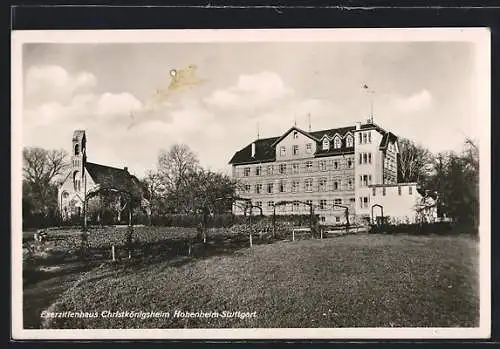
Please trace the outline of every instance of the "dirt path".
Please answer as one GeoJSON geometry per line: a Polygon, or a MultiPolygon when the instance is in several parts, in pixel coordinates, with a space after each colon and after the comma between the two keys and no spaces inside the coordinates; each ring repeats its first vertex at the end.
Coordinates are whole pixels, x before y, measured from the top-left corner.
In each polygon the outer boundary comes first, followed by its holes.
{"type": "Polygon", "coordinates": [[[40,328],[41,319],[40,315],[42,311],[46,309],[53,303],[80,278],[82,274],[92,269],[96,265],[85,265],[81,263],[76,263],[72,265],[68,265],[53,271],[38,271],[34,274],[30,276],[30,281],[23,285],[23,327],[26,329],[36,329],[40,328]]]}

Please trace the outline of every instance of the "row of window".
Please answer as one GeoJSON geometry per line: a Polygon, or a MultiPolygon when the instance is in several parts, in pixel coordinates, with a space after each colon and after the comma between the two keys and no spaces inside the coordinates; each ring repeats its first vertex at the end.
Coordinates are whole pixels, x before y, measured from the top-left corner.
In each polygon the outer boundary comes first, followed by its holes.
{"type": "MultiPolygon", "coordinates": [[[[413,195],[413,187],[409,186],[408,189],[408,193],[409,195],[413,195]]],[[[400,186],[398,186],[398,195],[402,195],[402,187],[400,186]]],[[[373,187],[372,190],[372,195],[375,196],[376,196],[376,187],[373,187]]],[[[382,195],[385,196],[386,194],[386,188],[384,187],[382,187],[382,195]]]]}
{"type": "Polygon", "coordinates": [[[370,153],[359,153],[359,164],[371,164],[372,162],[372,154],[370,153]]]}
{"type": "Polygon", "coordinates": [[[367,144],[371,143],[371,132],[369,131],[365,132],[360,132],[358,133],[359,137],[359,144],[367,144]]]}
{"type": "MultiPolygon", "coordinates": [[[[287,182],[282,179],[275,187],[275,183],[267,183],[265,187],[262,183],[255,184],[254,193],[259,194],[264,193],[264,188],[266,193],[271,194],[277,192],[281,193],[286,192],[286,186],[287,182]]],[[[328,191],[328,178],[319,178],[317,182],[317,191],[328,191]]],[[[305,192],[312,192],[314,187],[314,182],[312,178],[306,178],[304,182],[303,188],[305,192]]],[[[300,191],[300,180],[292,180],[290,184],[290,191],[295,193],[300,191]]],[[[341,180],[333,180],[331,190],[337,191],[342,189],[341,186],[342,183],[341,180]]],[[[354,183],[353,179],[346,179],[346,190],[353,190],[354,183]]],[[[250,184],[245,184],[245,192],[250,193],[252,188],[250,184]]]]}
{"type": "MultiPolygon", "coordinates": [[[[301,167],[299,163],[294,163],[290,164],[282,163],[277,166],[277,170],[279,174],[285,174],[289,173],[296,174],[300,173],[300,169],[301,167]]],[[[323,171],[329,171],[329,160],[317,160],[318,170],[323,171]]],[[[314,169],[314,161],[305,161],[303,168],[306,172],[312,172],[314,169]]],[[[254,173],[256,176],[260,176],[264,175],[264,170],[263,166],[259,165],[254,168],[254,173]]],[[[268,175],[274,175],[275,165],[266,165],[265,168],[265,173],[268,175]]],[[[342,169],[341,162],[336,160],[331,162],[331,169],[336,170],[342,169]]],[[[251,174],[251,168],[246,166],[243,170],[243,176],[248,178],[251,174]]],[[[349,169],[353,168],[353,162],[351,158],[348,158],[345,163],[345,168],[349,169]]]]}
{"type": "MultiPolygon", "coordinates": [[[[305,200],[307,205],[297,202],[275,206],[277,211],[283,211],[290,210],[293,212],[309,210],[309,205],[313,205],[313,200],[305,200]]],[[[333,200],[328,200],[324,199],[318,200],[314,208],[324,209],[328,209],[334,207],[333,205],[342,205],[344,201],[340,198],[337,198],[333,200]]],[[[274,210],[275,201],[268,201],[266,207],[270,210],[274,210]]],[[[262,207],[263,203],[262,201],[257,201],[253,203],[255,206],[262,207]]],[[[350,198],[348,203],[352,204],[355,202],[355,198],[350,198]]]]}

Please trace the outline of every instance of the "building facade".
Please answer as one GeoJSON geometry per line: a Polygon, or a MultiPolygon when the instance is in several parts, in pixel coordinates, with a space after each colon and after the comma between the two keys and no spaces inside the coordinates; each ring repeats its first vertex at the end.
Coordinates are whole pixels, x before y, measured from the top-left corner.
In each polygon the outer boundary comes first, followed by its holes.
{"type": "MultiPolygon", "coordinates": [[[[375,219],[372,215],[378,216],[380,211],[372,210],[373,205],[388,205],[378,201],[377,190],[383,187],[397,187],[397,158],[399,150],[396,136],[371,122],[365,124],[357,123],[353,126],[309,132],[293,127],[279,137],[258,139],[236,152],[229,162],[232,166],[232,175],[240,184],[239,196],[251,200],[252,204],[262,208],[263,214],[270,215],[276,210],[276,214],[309,214],[309,206],[302,203],[309,203],[313,205],[315,214],[319,215],[321,221],[327,224],[345,224],[348,218],[350,223],[375,219]],[[291,203],[274,207],[279,201],[290,201],[291,203]]],[[[405,212],[393,211],[399,215],[414,216],[414,212],[406,205],[405,212]]],[[[414,188],[415,204],[419,199],[415,184],[401,184],[401,186],[414,188]]],[[[241,206],[233,205],[234,214],[245,214],[245,209],[241,206]]],[[[398,210],[398,200],[411,200],[403,196],[393,199],[398,210]]],[[[391,215],[392,205],[384,211],[384,215],[391,215]]]]}
{"type": "MultiPolygon", "coordinates": [[[[134,176],[129,173],[127,167],[121,169],[89,162],[87,160],[87,138],[84,130],[75,130],[72,138],[71,159],[71,165],[67,175],[58,190],[58,201],[59,211],[63,220],[66,220],[83,215],[85,193],[89,194],[105,187],[117,190],[130,190],[130,188],[136,188],[142,190],[139,180],[134,176]]],[[[96,220],[100,221],[99,215],[101,211],[99,206],[102,206],[102,195],[97,195],[88,199],[87,210],[94,208],[96,216],[96,220]]],[[[116,207],[116,215],[115,219],[117,222],[121,221],[121,208],[124,204],[118,194],[115,199],[111,200],[111,206],[116,207]]]]}

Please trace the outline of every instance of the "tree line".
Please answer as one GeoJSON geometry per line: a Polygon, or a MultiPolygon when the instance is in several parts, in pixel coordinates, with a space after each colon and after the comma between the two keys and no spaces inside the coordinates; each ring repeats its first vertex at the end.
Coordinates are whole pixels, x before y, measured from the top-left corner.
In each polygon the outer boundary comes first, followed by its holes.
{"type": "MultiPolygon", "coordinates": [[[[149,222],[165,215],[221,214],[231,213],[232,203],[225,198],[234,197],[240,188],[240,184],[224,173],[203,169],[197,156],[186,144],[175,144],[167,150],[163,149],[159,152],[156,169],[149,169],[144,177],[138,180],[142,189],[141,194],[148,200],[149,222]]],[[[462,152],[442,152],[434,154],[425,147],[408,139],[400,138],[398,142],[400,152],[398,158],[398,182],[417,182],[422,193],[437,199],[438,215],[445,216],[462,223],[478,225],[479,207],[479,152],[476,142],[466,138],[462,152]]],[[[30,225],[56,225],[61,216],[58,210],[58,187],[68,175],[69,167],[69,155],[63,150],[53,150],[25,147],[23,151],[23,223],[30,225]]],[[[118,208],[112,205],[113,200],[106,200],[107,192],[101,192],[101,203],[112,209],[124,209],[127,205],[122,205],[118,208]]],[[[138,197],[133,200],[135,212],[141,212],[141,203],[138,197]]],[[[130,189],[131,196],[138,196],[140,192],[130,189]]],[[[102,209],[95,206],[95,210],[102,209]]]]}

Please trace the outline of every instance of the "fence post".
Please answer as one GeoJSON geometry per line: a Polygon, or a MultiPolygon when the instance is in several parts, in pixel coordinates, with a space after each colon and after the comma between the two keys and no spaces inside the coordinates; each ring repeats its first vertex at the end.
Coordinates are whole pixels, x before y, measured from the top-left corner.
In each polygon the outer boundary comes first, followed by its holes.
{"type": "Polygon", "coordinates": [[[295,230],[292,230],[292,241],[295,241],[295,230]]]}
{"type": "Polygon", "coordinates": [[[250,247],[252,247],[253,246],[252,241],[252,234],[251,231],[249,237],[250,247]]]}
{"type": "Polygon", "coordinates": [[[112,261],[114,262],[116,261],[115,256],[115,247],[116,246],[112,245],[112,250],[111,248],[112,252],[111,250],[112,254],[112,261]]]}

